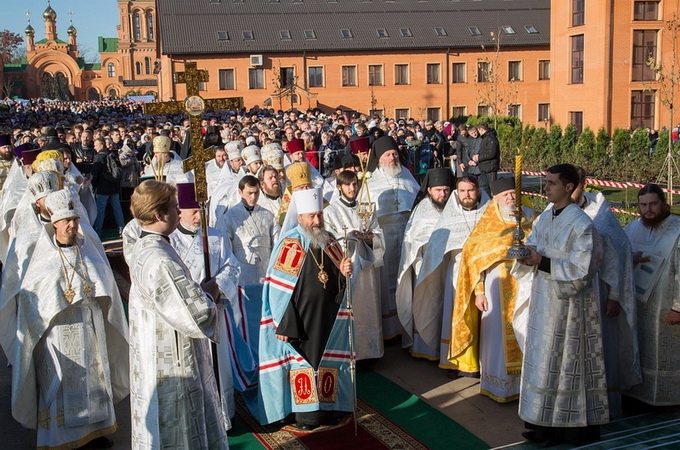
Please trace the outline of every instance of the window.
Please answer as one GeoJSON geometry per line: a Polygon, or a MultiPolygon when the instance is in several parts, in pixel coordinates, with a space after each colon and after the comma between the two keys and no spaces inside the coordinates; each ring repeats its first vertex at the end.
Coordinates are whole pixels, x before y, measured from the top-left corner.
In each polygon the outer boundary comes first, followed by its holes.
{"type": "Polygon", "coordinates": [[[153,16],[152,12],[148,12],[146,13],[147,33],[147,39],[151,41],[155,40],[154,39],[154,23],[153,16]]]}
{"type": "Polygon", "coordinates": [[[584,25],[584,6],[585,0],[572,0],[572,26],[579,26],[584,25]]]}
{"type": "Polygon", "coordinates": [[[468,29],[471,35],[474,36],[481,36],[482,33],[481,32],[478,27],[474,26],[470,26],[472,27],[468,27],[468,29]]]}
{"type": "Polygon", "coordinates": [[[219,69],[218,73],[219,83],[219,90],[234,90],[235,88],[234,73],[234,69],[219,69]]]}
{"type": "Polygon", "coordinates": [[[437,121],[441,119],[441,108],[437,107],[428,107],[426,112],[427,118],[427,120],[437,121]]]}
{"type": "Polygon", "coordinates": [[[245,40],[254,40],[254,36],[252,30],[243,30],[242,33],[242,39],[245,40]]]}
{"type": "Polygon", "coordinates": [[[356,66],[342,66],[342,86],[357,86],[356,73],[356,66]]]}
{"type": "Polygon", "coordinates": [[[141,40],[141,20],[139,12],[135,12],[133,15],[133,39],[136,40],[141,40]]]}
{"type": "Polygon", "coordinates": [[[378,86],[384,84],[383,77],[383,69],[382,65],[368,65],[368,86],[378,86]]]}
{"type": "Polygon", "coordinates": [[[379,38],[388,38],[389,36],[386,29],[382,28],[376,30],[379,38]]]}
{"type": "Polygon", "coordinates": [[[658,12],[659,0],[655,1],[634,1],[634,20],[638,21],[653,20],[658,20],[658,12]]]}
{"type": "Polygon", "coordinates": [[[583,128],[583,112],[579,111],[575,112],[569,112],[570,124],[574,126],[579,134],[582,132],[583,128]]]}
{"type": "Polygon", "coordinates": [[[116,74],[116,71],[114,63],[110,62],[107,65],[107,74],[109,78],[115,78],[116,74]]]}
{"type": "Polygon", "coordinates": [[[227,31],[218,31],[217,33],[219,42],[220,41],[229,40],[229,35],[227,31]]]}
{"type": "Polygon", "coordinates": [[[541,103],[543,104],[538,104],[538,115],[537,120],[546,123],[546,122],[550,122],[550,104],[546,103],[541,103]]]}
{"type": "Polygon", "coordinates": [[[508,81],[522,81],[521,65],[521,61],[509,61],[508,66],[508,81]]]}
{"type": "Polygon", "coordinates": [[[382,109],[372,109],[374,110],[369,110],[369,115],[372,116],[376,115],[383,118],[384,112],[382,109]]]}
{"type": "Polygon", "coordinates": [[[280,30],[279,33],[280,39],[283,40],[290,40],[292,39],[291,34],[289,30],[280,30]]]}
{"type": "Polygon", "coordinates": [[[354,38],[350,29],[341,29],[340,32],[342,38],[345,39],[349,39],[354,38]]]}
{"type": "Polygon", "coordinates": [[[427,80],[427,84],[441,84],[440,73],[441,71],[439,63],[433,63],[431,64],[427,64],[426,69],[427,72],[426,76],[427,80]]]}
{"type": "Polygon", "coordinates": [[[656,60],[656,54],[657,30],[633,30],[633,46],[632,69],[632,81],[651,81],[656,79],[656,75],[652,69],[646,65],[649,59],[656,60]]]}
{"type": "Polygon", "coordinates": [[[410,109],[408,108],[398,108],[396,109],[395,110],[395,117],[397,120],[402,119],[408,119],[410,116],[410,109]]]}
{"type": "Polygon", "coordinates": [[[198,82],[198,90],[201,91],[207,91],[207,83],[205,82],[198,82]]]}
{"type": "Polygon", "coordinates": [[[467,113],[466,106],[456,106],[452,107],[452,117],[454,118],[463,117],[467,115],[467,113]]]}
{"type": "Polygon", "coordinates": [[[507,26],[502,26],[501,28],[505,35],[512,35],[517,34],[512,26],[509,26],[505,25],[507,26]]]}
{"type": "Polygon", "coordinates": [[[446,30],[442,27],[435,27],[435,35],[438,37],[448,36],[446,30]]]}
{"type": "Polygon", "coordinates": [[[114,88],[113,88],[108,91],[108,93],[109,97],[113,98],[117,98],[118,97],[118,93],[116,89],[114,88]]]}
{"type": "Polygon", "coordinates": [[[413,35],[410,29],[408,28],[400,28],[400,33],[402,37],[413,37],[413,35]]]}
{"type": "Polygon", "coordinates": [[[452,63],[452,83],[466,83],[466,63],[452,63]]]}
{"type": "Polygon", "coordinates": [[[483,105],[478,105],[477,108],[477,115],[481,117],[482,116],[488,116],[489,114],[490,109],[489,106],[483,105]]]}
{"type": "Polygon", "coordinates": [[[653,91],[646,91],[639,90],[635,91],[632,91],[631,102],[631,128],[635,129],[638,128],[654,128],[655,92],[653,91]]]}
{"type": "Polygon", "coordinates": [[[308,67],[308,87],[323,87],[323,67],[308,67]]]}
{"type": "Polygon", "coordinates": [[[527,33],[530,34],[538,34],[538,30],[532,25],[525,25],[524,27],[527,33]]]}
{"type": "Polygon", "coordinates": [[[264,69],[260,68],[249,68],[249,89],[265,89],[264,82],[264,69]]]}
{"type": "Polygon", "coordinates": [[[409,80],[408,65],[404,64],[396,64],[395,67],[395,85],[404,85],[409,84],[409,80]]]}
{"type": "Polygon", "coordinates": [[[571,78],[570,82],[573,84],[582,84],[584,79],[584,35],[571,36],[571,78]]]}
{"type": "Polygon", "coordinates": [[[291,87],[295,84],[294,67],[280,67],[280,77],[279,79],[281,88],[286,88],[291,87]]]}
{"type": "Polygon", "coordinates": [[[136,75],[141,75],[142,67],[141,62],[137,62],[136,61],[135,66],[136,75]]]}
{"type": "Polygon", "coordinates": [[[477,82],[488,82],[490,74],[490,63],[487,61],[478,61],[477,66],[477,82]]]}
{"type": "Polygon", "coordinates": [[[509,105],[508,106],[508,116],[513,117],[521,118],[521,105],[517,104],[511,104],[509,105]]]}
{"type": "Polygon", "coordinates": [[[550,60],[539,60],[538,67],[538,79],[541,80],[549,80],[550,78],[550,60]]]}
{"type": "Polygon", "coordinates": [[[317,39],[315,32],[313,29],[305,29],[307,30],[303,30],[303,34],[306,40],[313,40],[317,39]]]}
{"type": "Polygon", "coordinates": [[[144,60],[145,74],[148,75],[151,73],[150,60],[150,58],[149,57],[145,57],[144,60]]]}

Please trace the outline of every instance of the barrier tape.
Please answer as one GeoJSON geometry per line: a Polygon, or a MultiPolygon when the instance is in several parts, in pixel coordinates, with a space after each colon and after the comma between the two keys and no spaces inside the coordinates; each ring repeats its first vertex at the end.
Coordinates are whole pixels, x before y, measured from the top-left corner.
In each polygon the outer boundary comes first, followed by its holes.
{"type": "MultiPolygon", "coordinates": [[[[637,188],[641,188],[645,186],[644,184],[633,182],[619,182],[587,178],[586,183],[590,185],[610,187],[620,188],[625,189],[629,187],[637,188]]],[[[537,176],[545,176],[545,172],[522,171],[522,175],[537,176]]],[[[662,189],[664,192],[674,194],[680,194],[680,190],[663,188],[662,189]]],[[[502,169],[498,172],[510,173],[514,173],[514,170],[506,169],[502,169]]]]}
{"type": "MultiPolygon", "coordinates": [[[[630,215],[638,217],[640,216],[639,213],[633,212],[618,208],[612,207],[611,208],[612,212],[623,214],[630,215]]],[[[531,197],[537,197],[548,200],[546,199],[548,198],[544,195],[536,193],[522,191],[522,195],[525,195],[531,197]]]]}

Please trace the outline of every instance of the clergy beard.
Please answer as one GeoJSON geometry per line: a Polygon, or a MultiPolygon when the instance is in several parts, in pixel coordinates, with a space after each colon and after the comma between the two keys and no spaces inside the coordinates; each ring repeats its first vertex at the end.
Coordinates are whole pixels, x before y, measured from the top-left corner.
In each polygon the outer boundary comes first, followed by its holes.
{"type": "Polygon", "coordinates": [[[654,229],[655,228],[659,226],[661,222],[662,222],[670,215],[669,211],[664,214],[659,215],[653,218],[651,218],[641,217],[642,224],[646,227],[654,229]]]}
{"type": "Polygon", "coordinates": [[[437,201],[429,197],[431,202],[436,210],[439,212],[442,212],[446,205],[446,201],[442,202],[437,201]]]}
{"type": "Polygon", "coordinates": [[[390,178],[394,178],[398,176],[401,172],[402,168],[400,164],[395,165],[394,167],[390,166],[381,167],[381,169],[386,176],[390,178]]]}
{"type": "Polygon", "coordinates": [[[272,197],[277,198],[281,196],[282,191],[281,186],[277,184],[277,185],[272,188],[271,190],[262,185],[262,189],[263,193],[264,193],[270,197],[272,197]]]}
{"type": "Polygon", "coordinates": [[[502,205],[498,205],[501,215],[501,216],[504,220],[509,221],[515,221],[515,208],[507,205],[502,205]]]}
{"type": "Polygon", "coordinates": [[[312,248],[324,248],[326,244],[330,238],[330,234],[323,228],[310,228],[301,227],[302,233],[309,241],[312,248]]]}

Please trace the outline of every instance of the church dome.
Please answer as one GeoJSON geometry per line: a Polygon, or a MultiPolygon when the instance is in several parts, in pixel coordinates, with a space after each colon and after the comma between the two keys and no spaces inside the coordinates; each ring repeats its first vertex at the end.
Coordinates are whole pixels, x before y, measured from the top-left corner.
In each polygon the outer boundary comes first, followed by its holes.
{"type": "Polygon", "coordinates": [[[33,27],[29,24],[28,25],[24,31],[27,36],[33,36],[35,35],[35,31],[33,27]]]}
{"type": "Polygon", "coordinates": [[[49,20],[53,21],[57,19],[57,14],[56,12],[51,6],[48,1],[48,6],[44,12],[43,13],[43,17],[45,20],[49,20]]]}
{"type": "Polygon", "coordinates": [[[77,30],[72,24],[68,27],[67,32],[67,34],[70,36],[74,36],[77,34],[77,30]]]}

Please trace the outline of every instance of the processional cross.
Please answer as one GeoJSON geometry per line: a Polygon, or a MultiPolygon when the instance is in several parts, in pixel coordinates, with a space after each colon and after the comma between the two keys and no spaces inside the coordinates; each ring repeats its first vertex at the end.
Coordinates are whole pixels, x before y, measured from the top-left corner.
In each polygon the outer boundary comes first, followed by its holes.
{"type": "Polygon", "coordinates": [[[200,203],[207,201],[207,183],[205,169],[205,163],[214,158],[214,148],[203,149],[203,137],[201,131],[201,118],[204,111],[227,109],[237,110],[243,107],[243,97],[212,99],[203,99],[199,94],[199,83],[209,81],[209,74],[207,70],[198,70],[196,62],[185,62],[185,71],[176,73],[174,79],[175,84],[186,84],[187,96],[184,101],[176,101],[144,104],[144,114],[153,115],[184,112],[188,113],[190,120],[192,151],[192,156],[183,161],[183,166],[185,173],[193,168],[196,188],[196,200],[200,203]]]}

